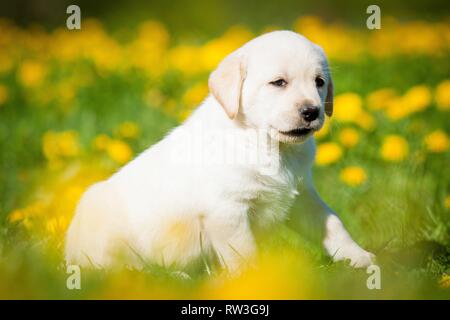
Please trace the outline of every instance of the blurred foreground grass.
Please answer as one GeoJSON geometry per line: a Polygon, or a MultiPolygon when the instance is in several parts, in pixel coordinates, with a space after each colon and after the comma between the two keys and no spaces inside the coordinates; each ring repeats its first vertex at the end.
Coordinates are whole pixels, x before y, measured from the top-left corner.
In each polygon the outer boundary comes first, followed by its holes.
{"type": "Polygon", "coordinates": [[[82,271],[82,290],[67,291],[65,270],[62,258],[63,237],[77,201],[85,188],[92,183],[106,177],[164,135],[186,117],[207,94],[206,77],[223,56],[261,32],[276,28],[271,27],[255,32],[243,26],[234,26],[218,38],[172,41],[165,27],[155,20],[142,23],[138,28],[112,35],[96,20],[84,21],[82,31],[55,30],[49,33],[38,26],[22,29],[7,21],[0,21],[0,298],[308,298],[450,298],[450,195],[449,148],[450,76],[449,63],[450,25],[448,21],[432,23],[421,21],[401,23],[392,18],[386,19],[380,31],[365,31],[338,24],[327,25],[316,17],[304,16],[289,26],[322,45],[330,58],[336,88],[335,114],[317,135],[318,149],[315,183],[327,203],[339,213],[354,238],[365,247],[377,253],[382,272],[382,290],[367,290],[365,271],[349,269],[344,263],[332,265],[319,246],[310,241],[308,223],[303,234],[296,234],[287,227],[279,227],[261,243],[261,258],[259,264],[236,279],[229,279],[208,262],[199,263],[183,273],[173,267],[150,266],[143,271],[82,271]],[[205,271],[207,266],[212,268],[212,275],[205,271]]]}

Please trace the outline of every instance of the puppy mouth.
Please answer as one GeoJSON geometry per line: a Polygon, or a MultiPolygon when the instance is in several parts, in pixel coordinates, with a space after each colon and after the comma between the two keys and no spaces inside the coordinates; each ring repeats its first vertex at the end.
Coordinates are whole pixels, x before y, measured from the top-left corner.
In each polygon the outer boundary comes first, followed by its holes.
{"type": "Polygon", "coordinates": [[[280,131],[278,132],[286,136],[295,137],[300,137],[308,135],[311,132],[315,130],[312,128],[305,127],[303,128],[297,128],[292,130],[286,131],[280,131]]]}

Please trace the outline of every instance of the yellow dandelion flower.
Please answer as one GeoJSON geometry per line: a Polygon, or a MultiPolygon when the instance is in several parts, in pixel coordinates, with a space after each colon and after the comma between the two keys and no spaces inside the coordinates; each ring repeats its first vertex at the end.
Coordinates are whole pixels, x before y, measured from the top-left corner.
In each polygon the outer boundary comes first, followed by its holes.
{"type": "Polygon", "coordinates": [[[335,162],[340,159],[342,155],[342,151],[341,147],[337,144],[332,142],[328,142],[326,143],[318,144],[316,158],[316,163],[321,166],[331,164],[335,162]]]}
{"type": "Polygon", "coordinates": [[[441,278],[439,282],[439,286],[442,288],[446,289],[450,288],[450,275],[444,274],[441,278]]]}
{"type": "Polygon", "coordinates": [[[393,99],[397,97],[397,94],[395,90],[390,88],[384,88],[375,91],[369,94],[366,99],[368,108],[371,110],[379,110],[384,109],[388,106],[388,102],[393,99]]]}
{"type": "Polygon", "coordinates": [[[362,99],[359,95],[355,93],[349,92],[337,96],[334,100],[334,109],[333,118],[338,121],[346,123],[354,123],[366,130],[370,130],[374,129],[375,125],[375,120],[373,116],[362,108],[362,99]]]}
{"type": "Polygon", "coordinates": [[[46,229],[50,234],[54,234],[56,232],[57,224],[57,219],[55,218],[51,218],[53,219],[48,220],[46,224],[46,229]]]}
{"type": "Polygon", "coordinates": [[[140,133],[140,129],[138,125],[134,122],[130,121],[126,121],[121,124],[120,125],[117,130],[117,132],[120,137],[125,138],[134,139],[138,137],[140,133]]]}
{"type": "Polygon", "coordinates": [[[358,125],[362,128],[368,131],[372,131],[375,128],[376,124],[375,118],[369,113],[367,112],[362,112],[359,117],[359,118],[356,123],[358,125]]]}
{"type": "Polygon", "coordinates": [[[5,86],[0,84],[0,107],[6,103],[8,99],[9,96],[7,87],[5,86]]]}
{"type": "Polygon", "coordinates": [[[181,45],[171,49],[168,56],[169,63],[172,68],[180,71],[186,74],[191,75],[201,72],[203,68],[202,63],[200,58],[199,60],[200,49],[194,46],[181,45]]]}
{"type": "Polygon", "coordinates": [[[57,133],[59,132],[50,131],[46,132],[43,137],[43,152],[47,159],[51,160],[56,159],[60,157],[73,157],[78,155],[80,151],[80,148],[78,140],[78,134],[74,131],[70,130],[57,133]]]}
{"type": "Polygon", "coordinates": [[[351,148],[358,144],[360,137],[358,131],[352,128],[345,128],[340,131],[339,136],[339,140],[343,146],[348,147],[346,148],[351,148]]]}
{"type": "Polygon", "coordinates": [[[385,113],[388,118],[392,120],[398,120],[403,118],[409,115],[410,114],[410,110],[402,98],[403,97],[397,97],[399,98],[394,98],[391,100],[387,102],[387,108],[385,109],[385,113]]]}
{"type": "Polygon", "coordinates": [[[46,213],[47,212],[47,208],[46,204],[40,201],[32,203],[31,204],[23,208],[17,209],[11,212],[8,217],[9,222],[14,223],[18,222],[22,222],[26,227],[31,226],[31,220],[33,217],[40,216],[46,213]]]}
{"type": "Polygon", "coordinates": [[[48,220],[45,226],[46,227],[46,231],[51,235],[63,235],[65,232],[68,226],[69,222],[68,218],[64,216],[60,216],[58,217],[52,218],[48,220]]]}
{"type": "Polygon", "coordinates": [[[47,205],[45,202],[41,201],[37,201],[33,203],[24,208],[25,214],[28,217],[32,217],[41,216],[45,214],[46,213],[47,205]]]}
{"type": "Polygon", "coordinates": [[[128,144],[120,140],[111,140],[108,144],[107,148],[107,152],[110,158],[116,162],[120,164],[123,164],[127,162],[131,159],[133,154],[132,150],[128,144]]]}
{"type": "Polygon", "coordinates": [[[440,130],[436,130],[431,133],[425,137],[424,141],[427,149],[431,152],[438,153],[444,152],[448,150],[450,145],[450,140],[448,136],[444,131],[440,130]]]}
{"type": "Polygon", "coordinates": [[[335,120],[343,122],[356,122],[359,120],[360,116],[363,112],[362,105],[362,99],[359,95],[355,93],[350,92],[348,93],[344,93],[335,97],[334,102],[334,111],[333,116],[335,120]]]}
{"type": "Polygon", "coordinates": [[[17,209],[15,210],[9,214],[8,219],[11,223],[14,223],[23,220],[25,218],[25,214],[23,210],[17,209]]]}
{"type": "Polygon", "coordinates": [[[397,98],[394,98],[388,102],[386,113],[389,118],[393,120],[398,120],[406,117],[412,114],[417,112],[422,111],[428,107],[431,103],[432,99],[431,90],[427,86],[423,85],[419,85],[411,88],[402,96],[397,98]]]}
{"type": "Polygon", "coordinates": [[[213,39],[200,48],[200,59],[197,57],[202,63],[203,70],[209,71],[216,67],[217,64],[228,54],[239,47],[252,38],[252,34],[246,27],[240,26],[233,26],[225,32],[221,37],[213,39]]]}
{"type": "Polygon", "coordinates": [[[411,88],[407,91],[403,97],[405,99],[405,103],[414,111],[420,111],[428,107],[432,100],[432,96],[430,88],[424,85],[419,85],[411,88]]]}
{"type": "Polygon", "coordinates": [[[242,272],[237,277],[219,278],[219,281],[207,281],[201,290],[201,298],[213,299],[305,299],[318,298],[320,294],[315,285],[314,274],[309,260],[297,252],[285,251],[279,251],[270,253],[260,257],[253,267],[242,268],[242,272]],[[299,281],[293,281],[289,275],[294,273],[299,275],[299,281]]]}
{"type": "Polygon", "coordinates": [[[178,121],[182,122],[184,121],[191,115],[192,111],[191,109],[187,109],[187,108],[180,111],[175,115],[178,120],[178,121]]]}
{"type": "Polygon", "coordinates": [[[43,64],[39,62],[29,60],[31,61],[25,61],[19,68],[18,73],[18,77],[23,86],[28,87],[35,87],[41,84],[46,74],[46,70],[43,64]]]}
{"type": "Polygon", "coordinates": [[[444,201],[444,204],[445,208],[449,209],[450,207],[450,195],[446,196],[446,197],[444,201]]]}
{"type": "Polygon", "coordinates": [[[443,110],[450,110],[450,80],[445,80],[440,83],[437,87],[435,93],[435,99],[438,109],[443,110]]]}
{"type": "Polygon", "coordinates": [[[329,57],[347,61],[352,60],[358,57],[363,49],[362,34],[354,30],[350,30],[343,27],[341,25],[324,23],[320,18],[313,16],[302,16],[295,22],[294,27],[295,30],[304,35],[316,43],[322,46],[329,57]]]}
{"type": "Polygon", "coordinates": [[[79,154],[80,148],[78,140],[78,134],[74,131],[64,131],[59,134],[59,137],[60,151],[63,156],[71,157],[79,154]]]}
{"type": "Polygon", "coordinates": [[[207,96],[208,92],[208,87],[206,83],[200,83],[195,85],[186,91],[182,99],[183,103],[186,107],[191,108],[196,106],[207,96]]]}
{"type": "Polygon", "coordinates": [[[100,134],[96,136],[93,141],[92,144],[94,147],[96,149],[101,151],[106,150],[111,139],[110,138],[110,137],[105,134],[100,134]]]}
{"type": "Polygon", "coordinates": [[[404,160],[407,156],[409,152],[409,148],[408,143],[404,138],[398,135],[390,135],[384,138],[382,145],[381,150],[381,155],[384,160],[393,162],[400,161],[404,160]]]}
{"type": "Polygon", "coordinates": [[[367,178],[366,172],[365,172],[363,168],[356,166],[350,166],[352,167],[347,167],[342,170],[340,174],[340,179],[346,184],[350,186],[358,186],[365,182],[367,178]]]}
{"type": "Polygon", "coordinates": [[[144,21],[139,27],[138,36],[121,50],[118,50],[118,53],[125,52],[126,56],[125,63],[131,67],[135,67],[143,70],[152,76],[158,76],[167,70],[167,49],[169,42],[170,36],[164,25],[156,21],[144,21]]]}

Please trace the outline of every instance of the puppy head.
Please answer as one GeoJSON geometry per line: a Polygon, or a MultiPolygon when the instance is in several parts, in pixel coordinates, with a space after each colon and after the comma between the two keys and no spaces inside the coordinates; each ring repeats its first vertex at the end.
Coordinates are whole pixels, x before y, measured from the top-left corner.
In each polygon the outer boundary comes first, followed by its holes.
{"type": "Polygon", "coordinates": [[[232,53],[224,59],[210,76],[209,85],[211,93],[222,106],[230,118],[252,128],[270,131],[271,136],[281,142],[290,143],[297,143],[305,141],[313,132],[319,130],[323,125],[325,114],[331,117],[333,110],[333,86],[326,58],[322,49],[302,36],[290,31],[276,31],[257,37],[232,53]]]}

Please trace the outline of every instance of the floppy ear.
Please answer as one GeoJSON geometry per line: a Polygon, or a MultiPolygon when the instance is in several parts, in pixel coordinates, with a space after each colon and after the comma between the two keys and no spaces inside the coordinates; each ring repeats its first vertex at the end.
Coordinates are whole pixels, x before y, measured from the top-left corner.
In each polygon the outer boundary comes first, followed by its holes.
{"type": "Polygon", "coordinates": [[[331,117],[333,113],[333,99],[334,93],[333,83],[330,75],[329,78],[327,89],[327,94],[325,102],[325,112],[327,116],[331,117]]]}
{"type": "Polygon", "coordinates": [[[245,68],[242,56],[235,53],[232,53],[223,60],[216,69],[210,75],[208,83],[210,92],[221,105],[230,119],[234,119],[239,111],[242,85],[245,77],[245,68]]]}

